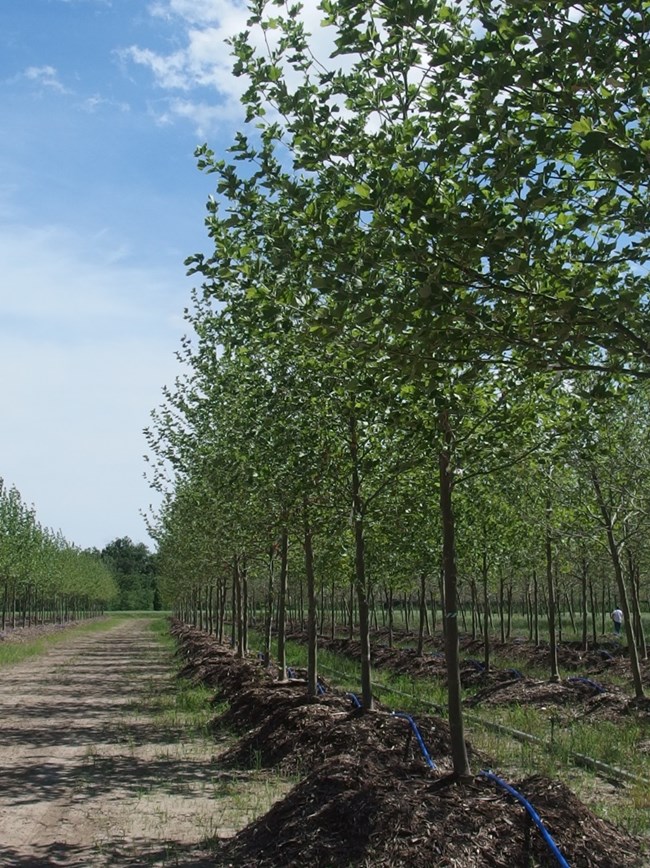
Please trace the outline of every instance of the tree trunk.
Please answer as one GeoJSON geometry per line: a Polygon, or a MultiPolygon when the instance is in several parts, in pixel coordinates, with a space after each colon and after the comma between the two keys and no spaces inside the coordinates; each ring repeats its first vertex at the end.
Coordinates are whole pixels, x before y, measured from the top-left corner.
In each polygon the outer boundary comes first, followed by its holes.
{"type": "Polygon", "coordinates": [[[581,650],[585,653],[588,649],[588,566],[586,557],[583,556],[581,560],[581,650]]]}
{"type": "Polygon", "coordinates": [[[539,637],[539,589],[536,569],[533,569],[533,609],[534,643],[536,647],[539,647],[540,642],[539,637]]]}
{"type": "Polygon", "coordinates": [[[286,642],[286,607],[288,572],[288,530],[285,525],[282,529],[280,551],[281,558],[280,567],[278,614],[278,663],[279,677],[281,681],[287,681],[286,642]]]}
{"type": "MultiPolygon", "coordinates": [[[[484,664],[486,673],[490,671],[490,651],[489,628],[488,616],[487,614],[489,603],[488,574],[488,560],[486,550],[484,546],[482,554],[482,563],[481,567],[482,575],[483,605],[484,612],[483,627],[484,657],[484,664]]],[[[502,624],[503,622],[503,612],[502,614],[502,624]]]]}
{"type": "Polygon", "coordinates": [[[350,434],[350,454],[352,466],[352,513],[355,548],[355,582],[358,604],[362,702],[364,709],[371,710],[373,706],[370,653],[369,616],[367,581],[365,570],[364,508],[361,492],[361,484],[359,472],[356,420],[350,416],[349,428],[350,434]]]}
{"type": "Polygon", "coordinates": [[[442,528],[445,605],[444,613],[446,626],[445,635],[446,662],[448,682],[448,709],[453,767],[455,775],[463,779],[471,774],[464,736],[464,724],[462,712],[458,625],[458,614],[456,609],[457,593],[457,582],[455,540],[455,527],[452,498],[453,484],[453,469],[451,462],[452,434],[447,412],[442,412],[441,417],[441,427],[445,437],[445,447],[439,452],[440,507],[442,528]]]}
{"type": "Polygon", "coordinates": [[[420,607],[419,631],[418,635],[417,656],[419,657],[423,656],[425,626],[427,621],[426,596],[426,575],[423,570],[420,575],[420,591],[419,595],[420,607]]]}
{"type": "Polygon", "coordinates": [[[273,542],[269,548],[267,598],[267,607],[264,632],[264,642],[263,659],[265,667],[269,668],[271,657],[272,626],[273,622],[274,598],[274,582],[275,560],[275,552],[273,542]]]}
{"type": "Polygon", "coordinates": [[[249,614],[249,592],[246,554],[243,554],[241,561],[240,577],[241,585],[241,613],[240,617],[241,637],[240,644],[242,657],[246,657],[248,650],[248,636],[249,614]]]}
{"type": "Polygon", "coordinates": [[[640,606],[639,591],[640,581],[639,576],[641,572],[630,548],[628,546],[627,553],[629,583],[632,594],[632,602],[634,626],[634,631],[637,642],[637,649],[640,656],[643,660],[647,660],[648,658],[640,606]]]}
{"type": "Polygon", "coordinates": [[[550,497],[546,497],[545,547],[546,567],[548,602],[548,622],[550,653],[550,663],[551,669],[550,678],[551,682],[559,682],[560,678],[559,674],[556,632],[556,618],[555,585],[553,571],[552,549],[551,534],[551,518],[552,518],[550,497]]]}
{"type": "Polygon", "coordinates": [[[242,574],[241,563],[239,557],[235,555],[234,564],[235,600],[236,610],[234,619],[236,623],[236,639],[237,657],[243,660],[244,654],[243,627],[243,605],[242,582],[242,574]]]}
{"type": "Polygon", "coordinates": [[[304,536],[305,570],[307,585],[307,601],[308,605],[307,624],[308,653],[307,680],[307,691],[309,696],[313,698],[317,696],[317,638],[316,599],[314,565],[312,529],[309,518],[307,499],[306,496],[303,501],[303,522],[304,536]]]}
{"type": "Polygon", "coordinates": [[[625,585],[619,550],[615,537],[611,515],[603,496],[596,468],[592,466],[591,471],[593,485],[606,533],[617,585],[621,608],[623,612],[630,662],[635,689],[635,698],[644,698],[644,691],[637,648],[628,600],[627,590],[625,585]]]}
{"type": "Polygon", "coordinates": [[[593,583],[590,577],[589,582],[589,591],[591,614],[592,633],[594,648],[597,644],[597,612],[595,595],[593,583]]]}
{"type": "Polygon", "coordinates": [[[635,574],[632,579],[632,585],[635,609],[638,620],[638,629],[636,633],[639,653],[644,661],[648,661],[648,648],[641,614],[640,599],[640,568],[638,562],[636,565],[635,574]]]}

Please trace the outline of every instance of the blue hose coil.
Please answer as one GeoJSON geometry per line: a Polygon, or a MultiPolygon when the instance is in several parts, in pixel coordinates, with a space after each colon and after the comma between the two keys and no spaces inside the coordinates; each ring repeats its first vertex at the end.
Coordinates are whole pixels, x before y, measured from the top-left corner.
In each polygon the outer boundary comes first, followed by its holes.
{"type": "Polygon", "coordinates": [[[465,665],[468,665],[475,669],[477,672],[481,672],[485,670],[485,665],[479,661],[475,659],[468,659],[464,661],[465,665]]]}
{"type": "Polygon", "coordinates": [[[605,693],[606,691],[604,687],[598,683],[586,677],[577,676],[575,677],[571,677],[566,680],[570,683],[582,683],[593,688],[599,693],[605,693]]]}
{"type": "Polygon", "coordinates": [[[538,814],[532,805],[526,800],[524,796],[496,775],[488,770],[482,770],[479,775],[495,783],[501,787],[522,804],[537,827],[561,868],[570,868],[570,866],[546,828],[538,814]]]}
{"type": "Polygon", "coordinates": [[[347,698],[351,699],[356,708],[362,708],[362,705],[358,697],[357,697],[355,693],[349,692],[345,694],[347,698]]]}

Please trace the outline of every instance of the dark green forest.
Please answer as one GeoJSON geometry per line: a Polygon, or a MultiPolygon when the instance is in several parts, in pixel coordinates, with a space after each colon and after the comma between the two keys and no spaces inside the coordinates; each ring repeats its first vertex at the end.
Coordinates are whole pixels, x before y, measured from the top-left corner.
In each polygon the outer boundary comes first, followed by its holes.
{"type": "Polygon", "coordinates": [[[160,610],[160,600],[158,592],[156,572],[156,555],[150,552],[144,543],[135,543],[127,536],[113,540],[101,550],[101,560],[111,571],[118,589],[118,595],[111,603],[110,609],[114,611],[160,610]]]}

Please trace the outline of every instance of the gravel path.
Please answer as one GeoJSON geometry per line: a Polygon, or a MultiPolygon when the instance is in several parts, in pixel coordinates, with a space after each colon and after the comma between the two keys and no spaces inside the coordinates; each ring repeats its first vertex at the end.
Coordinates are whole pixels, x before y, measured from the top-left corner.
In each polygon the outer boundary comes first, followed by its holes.
{"type": "Polygon", "coordinates": [[[173,706],[173,672],[169,655],[151,631],[149,620],[126,620],[107,632],[73,636],[37,659],[0,669],[0,866],[80,866],[122,868],[145,865],[214,866],[204,843],[211,838],[230,836],[254,816],[267,809],[279,792],[274,783],[246,773],[220,772],[216,759],[219,747],[199,735],[189,735],[170,718],[161,716],[161,708],[173,706]]]}

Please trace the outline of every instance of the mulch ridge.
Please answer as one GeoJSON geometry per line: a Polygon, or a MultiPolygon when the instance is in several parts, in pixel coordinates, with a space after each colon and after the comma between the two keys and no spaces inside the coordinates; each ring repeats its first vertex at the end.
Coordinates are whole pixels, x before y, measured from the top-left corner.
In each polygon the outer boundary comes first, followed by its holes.
{"type": "MultiPolygon", "coordinates": [[[[227,764],[247,764],[253,757],[263,765],[307,776],[268,812],[218,848],[214,865],[246,868],[289,868],[307,865],[326,868],[341,866],[484,868],[512,868],[521,865],[551,866],[557,863],[535,828],[531,833],[525,812],[513,799],[480,776],[469,783],[451,782],[449,751],[449,730],[446,722],[433,716],[418,716],[417,724],[437,769],[428,769],[406,722],[391,716],[381,705],[374,712],[356,712],[344,694],[329,690],[315,701],[307,698],[305,682],[276,683],[258,661],[236,659],[233,653],[199,631],[176,623],[172,629],[179,643],[179,652],[185,659],[184,674],[216,688],[219,697],[228,699],[231,707],[213,722],[215,728],[226,726],[242,734],[240,740],[222,759],[227,764]]],[[[572,868],[613,868],[622,864],[634,868],[649,864],[637,840],[597,817],[562,784],[537,775],[512,785],[529,798],[572,868]]],[[[476,765],[481,760],[467,745],[476,765]]]]}

